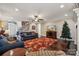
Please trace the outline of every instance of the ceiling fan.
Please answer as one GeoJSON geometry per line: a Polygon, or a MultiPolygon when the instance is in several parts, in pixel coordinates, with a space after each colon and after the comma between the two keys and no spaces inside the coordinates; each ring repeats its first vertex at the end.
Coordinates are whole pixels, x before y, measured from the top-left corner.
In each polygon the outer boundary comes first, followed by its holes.
{"type": "Polygon", "coordinates": [[[39,16],[35,15],[34,17],[34,21],[39,22],[43,21],[45,19],[40,18],[39,16]]]}
{"type": "Polygon", "coordinates": [[[35,15],[31,17],[30,16],[28,20],[32,22],[43,22],[45,20],[38,15],[35,15]]]}

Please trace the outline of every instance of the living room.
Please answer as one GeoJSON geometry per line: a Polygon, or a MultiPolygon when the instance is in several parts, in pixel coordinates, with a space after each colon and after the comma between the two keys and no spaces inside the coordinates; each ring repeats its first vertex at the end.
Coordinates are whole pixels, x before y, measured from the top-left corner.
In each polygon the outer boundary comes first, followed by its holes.
{"type": "Polygon", "coordinates": [[[12,3],[14,4],[10,3],[9,4],[5,3],[2,3],[4,4],[0,4],[0,55],[3,56],[28,56],[33,55],[33,54],[37,56],[38,55],[38,56],[42,55],[43,57],[43,55],[47,56],[52,55],[52,56],[55,54],[51,54],[50,49],[49,51],[49,47],[51,49],[59,49],[57,48],[60,47],[60,50],[56,50],[56,52],[60,52],[61,53],[57,55],[76,55],[77,49],[77,15],[74,10],[74,9],[79,7],[79,4],[73,3],[12,3]],[[48,49],[49,53],[48,52],[44,54],[41,53],[44,51],[48,51],[45,49],[48,49]],[[37,54],[40,52],[38,51],[42,50],[40,54],[37,54]],[[53,45],[53,47],[51,48],[50,47],[53,45]],[[35,53],[36,51],[36,55],[35,53]]]}

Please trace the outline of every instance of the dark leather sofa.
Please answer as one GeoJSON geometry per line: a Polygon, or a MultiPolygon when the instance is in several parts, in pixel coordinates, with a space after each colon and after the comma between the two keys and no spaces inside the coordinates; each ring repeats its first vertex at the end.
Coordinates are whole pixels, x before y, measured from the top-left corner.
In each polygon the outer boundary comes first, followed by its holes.
{"type": "Polygon", "coordinates": [[[24,42],[22,42],[30,39],[38,38],[38,34],[37,33],[27,32],[23,32],[19,35],[21,35],[22,41],[18,41],[14,44],[8,44],[8,43],[4,41],[2,37],[0,37],[0,55],[1,55],[7,51],[15,48],[23,48],[24,46],[24,42]]]}
{"type": "Polygon", "coordinates": [[[20,35],[22,39],[20,40],[25,41],[31,39],[38,38],[38,34],[37,33],[29,32],[22,32],[20,35]]]}
{"type": "Polygon", "coordinates": [[[24,45],[23,41],[18,41],[14,44],[9,44],[2,39],[0,39],[0,55],[1,55],[7,51],[15,48],[23,48],[24,46],[24,45]]]}

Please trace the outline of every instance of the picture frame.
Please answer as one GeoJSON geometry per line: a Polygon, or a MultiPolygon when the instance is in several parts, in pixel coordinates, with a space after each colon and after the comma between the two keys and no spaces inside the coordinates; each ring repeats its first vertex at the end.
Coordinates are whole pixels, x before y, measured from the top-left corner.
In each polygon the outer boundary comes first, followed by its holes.
{"type": "Polygon", "coordinates": [[[34,25],[32,25],[32,30],[36,30],[36,26],[34,25]]]}

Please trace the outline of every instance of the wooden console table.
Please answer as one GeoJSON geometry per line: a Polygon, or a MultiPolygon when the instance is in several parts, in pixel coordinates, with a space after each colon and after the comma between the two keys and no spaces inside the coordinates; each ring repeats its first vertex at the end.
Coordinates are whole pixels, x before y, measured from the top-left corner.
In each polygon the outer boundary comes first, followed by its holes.
{"type": "Polygon", "coordinates": [[[55,31],[47,31],[46,33],[46,37],[50,38],[57,39],[57,32],[55,31]]]}

